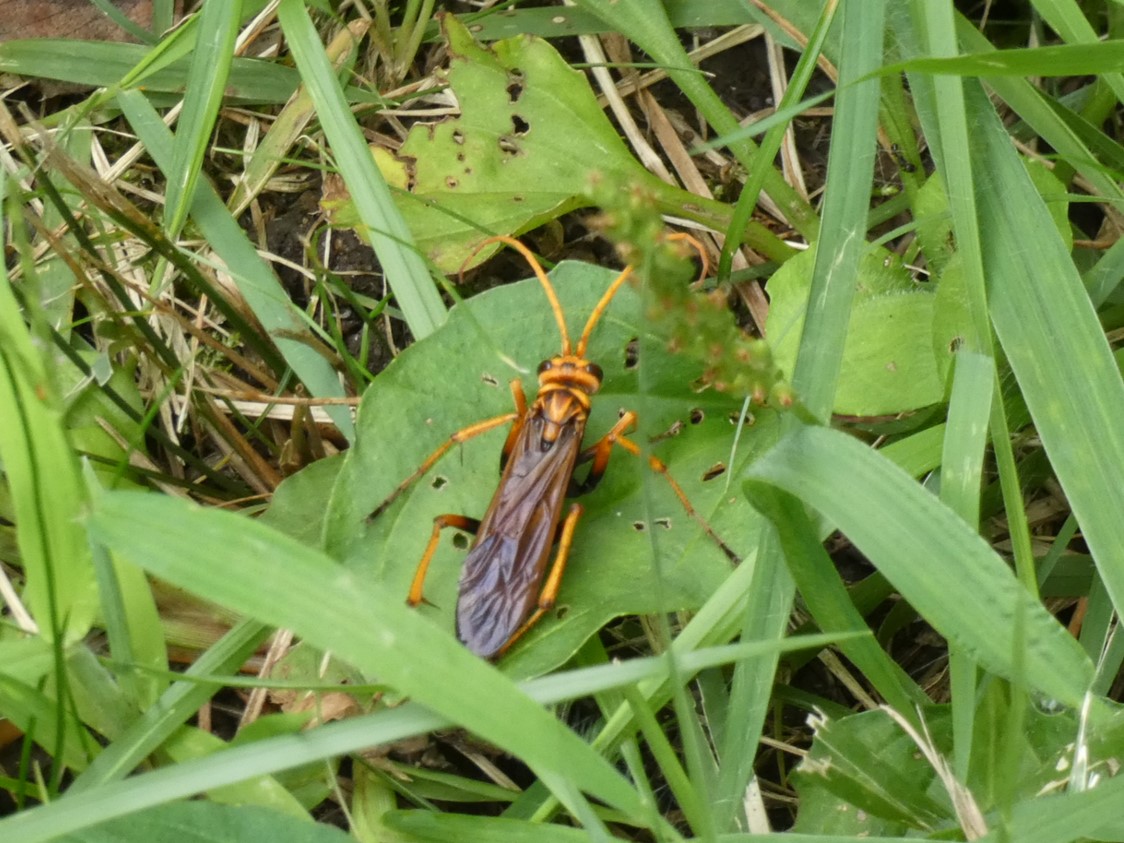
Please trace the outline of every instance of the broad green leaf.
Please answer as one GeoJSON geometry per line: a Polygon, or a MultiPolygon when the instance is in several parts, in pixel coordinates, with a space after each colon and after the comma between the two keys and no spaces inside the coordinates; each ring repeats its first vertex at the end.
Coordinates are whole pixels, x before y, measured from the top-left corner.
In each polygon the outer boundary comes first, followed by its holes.
{"type": "Polygon", "coordinates": [[[310,502],[328,500],[346,457],[342,454],[316,461],[295,474],[284,479],[272,496],[269,507],[261,517],[261,521],[311,546],[319,545],[323,532],[324,508],[315,509],[310,502]]]}
{"type": "Polygon", "coordinates": [[[10,640],[0,641],[0,676],[32,687],[37,686],[53,667],[54,661],[54,653],[50,642],[39,636],[26,636],[10,640]]]}
{"type": "MultiPolygon", "coordinates": [[[[363,578],[380,584],[403,600],[437,513],[482,515],[498,481],[499,455],[507,428],[494,430],[457,448],[368,528],[366,518],[390,492],[457,428],[512,411],[508,381],[520,377],[530,401],[536,390],[534,374],[539,362],[559,351],[558,331],[537,280],[484,293],[454,309],[441,333],[408,349],[369,387],[360,410],[358,442],[349,452],[328,506],[327,549],[363,578]]],[[[730,562],[685,513],[665,482],[622,450],[614,454],[603,482],[582,500],[584,509],[557,607],[500,665],[515,675],[533,675],[557,665],[606,622],[617,615],[697,608],[729,574],[730,562]]],[[[725,476],[704,480],[708,469],[728,462],[740,402],[712,392],[694,392],[690,386],[700,373],[699,363],[668,353],[643,316],[642,297],[627,286],[615,298],[593,334],[588,356],[605,370],[604,388],[594,398],[586,442],[609,430],[623,408],[640,412],[639,444],[679,430],[652,445],[697,508],[729,545],[743,555],[753,546],[758,518],[725,490],[725,476]],[[629,344],[639,337],[639,365],[629,369],[629,344]]],[[[614,273],[588,264],[563,263],[552,273],[572,335],[576,335],[614,273]]],[[[459,567],[464,554],[451,535],[443,538],[427,579],[426,596],[436,607],[420,607],[450,635],[459,567]]],[[[765,410],[743,434],[732,472],[736,473],[775,437],[775,415],[765,410]]],[[[314,518],[324,502],[308,499],[304,518],[314,518]]]]}
{"type": "MultiPolygon", "coordinates": [[[[907,831],[905,823],[888,820],[864,810],[856,810],[850,802],[842,799],[815,781],[810,781],[794,776],[799,795],[799,810],[793,829],[787,832],[785,843],[789,843],[790,838],[801,839],[820,843],[829,839],[837,839],[848,843],[889,840],[882,835],[903,834],[907,831]],[[828,830],[834,835],[830,838],[816,833],[828,830]]],[[[918,839],[901,837],[902,841],[918,839]]]]}
{"type": "Polygon", "coordinates": [[[72,696],[74,713],[88,729],[108,739],[114,739],[123,732],[130,721],[136,717],[138,701],[127,698],[113,674],[101,664],[91,650],[83,646],[75,646],[67,657],[68,690],[72,696]]]}
{"type": "MultiPolygon", "coordinates": [[[[461,116],[432,124],[417,124],[396,154],[376,148],[374,153],[387,181],[403,188],[396,201],[421,251],[444,272],[456,271],[482,240],[495,233],[521,233],[571,210],[592,204],[588,196],[594,174],[608,185],[643,189],[662,212],[695,218],[703,216],[720,227],[729,220],[730,208],[668,185],[648,172],[634,159],[603,112],[585,77],[571,67],[545,40],[523,37],[500,41],[488,48],[478,45],[463,24],[446,14],[441,21],[449,45],[450,63],[444,74],[461,107],[461,116]]],[[[789,254],[786,246],[756,225],[747,233],[746,240],[777,257],[789,254]]],[[[349,200],[335,199],[326,204],[338,226],[356,224],[349,200]]],[[[480,262],[491,252],[485,249],[475,257],[480,262]]]]}
{"type": "MultiPolygon", "coordinates": [[[[917,233],[930,267],[932,276],[943,282],[943,269],[949,261],[955,258],[955,239],[952,232],[952,222],[947,199],[940,178],[933,176],[928,179],[919,191],[914,210],[917,221],[917,233]]],[[[1073,233],[1068,217],[1069,203],[1065,185],[1044,165],[1034,160],[1022,159],[1031,180],[1045,202],[1055,226],[1069,250],[1073,244],[1073,233]]]]}
{"type": "Polygon", "coordinates": [[[1092,679],[1092,664],[1068,632],[1020,585],[1005,562],[973,531],[936,498],[875,452],[840,432],[807,426],[787,435],[747,470],[746,494],[752,494],[754,483],[761,482],[790,491],[837,526],[934,628],[989,670],[1075,707],[1080,705],[1092,679]]]}
{"type": "MultiPolygon", "coordinates": [[[[835,412],[861,416],[883,415],[918,408],[942,401],[945,391],[932,341],[935,298],[931,290],[913,281],[896,257],[885,251],[869,252],[860,261],[858,286],[852,309],[834,408],[835,412]]],[[[773,276],[767,286],[771,301],[767,330],[777,362],[791,378],[810,292],[814,252],[810,250],[786,262],[773,276]]]]}

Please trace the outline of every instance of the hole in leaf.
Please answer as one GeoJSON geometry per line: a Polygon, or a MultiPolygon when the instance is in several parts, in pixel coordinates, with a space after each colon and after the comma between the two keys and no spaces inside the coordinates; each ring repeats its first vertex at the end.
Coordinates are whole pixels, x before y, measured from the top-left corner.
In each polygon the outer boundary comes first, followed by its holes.
{"type": "Polygon", "coordinates": [[[708,482],[720,476],[725,473],[726,469],[725,465],[721,462],[717,462],[703,473],[701,478],[703,482],[708,482]]]}
{"type": "Polygon", "coordinates": [[[704,412],[698,408],[691,408],[689,415],[689,420],[692,425],[699,425],[705,418],[704,412]]]}
{"type": "Polygon", "coordinates": [[[458,532],[453,535],[452,544],[458,549],[462,550],[467,549],[469,542],[468,536],[463,533],[458,532]]]}
{"type": "Polygon", "coordinates": [[[416,189],[417,173],[417,159],[412,156],[403,156],[401,159],[404,164],[407,178],[406,185],[407,192],[412,192],[416,189]]]}
{"type": "Polygon", "coordinates": [[[481,380],[486,384],[493,387],[498,387],[500,384],[499,380],[489,373],[486,372],[481,375],[481,380]]]}
{"type": "Polygon", "coordinates": [[[511,135],[503,135],[498,138],[498,145],[502,153],[509,155],[515,155],[520,153],[521,149],[517,140],[511,135]]]}
{"type": "Polygon", "coordinates": [[[676,420],[667,430],[650,438],[649,442],[653,443],[678,436],[682,431],[685,426],[681,420],[676,420]]]}
{"type": "Polygon", "coordinates": [[[518,101],[523,92],[524,74],[517,68],[513,68],[508,74],[509,83],[506,88],[510,102],[514,103],[518,101]]]}
{"type": "Polygon", "coordinates": [[[671,518],[663,517],[665,518],[658,518],[653,520],[655,524],[664,528],[670,530],[672,526],[671,518]]]}
{"type": "Polygon", "coordinates": [[[457,179],[451,176],[447,176],[445,180],[446,186],[451,189],[455,189],[460,185],[457,179]]]}
{"type": "Polygon", "coordinates": [[[571,608],[567,605],[560,605],[555,608],[554,614],[556,619],[561,620],[565,618],[568,614],[571,608]]]}
{"type": "Polygon", "coordinates": [[[454,143],[458,145],[463,145],[465,142],[465,135],[461,130],[457,129],[453,131],[451,136],[454,143]]]}
{"type": "Polygon", "coordinates": [[[638,337],[632,337],[625,346],[624,353],[624,369],[629,370],[634,369],[638,365],[639,355],[639,344],[638,337]]]}
{"type": "Polygon", "coordinates": [[[646,526],[645,522],[641,521],[635,521],[631,524],[633,529],[638,532],[643,532],[646,530],[646,526]]]}
{"type": "Polygon", "coordinates": [[[523,136],[527,134],[530,128],[530,124],[519,115],[515,113],[512,117],[513,131],[516,136],[523,136]]]}
{"type": "Polygon", "coordinates": [[[438,475],[433,477],[430,484],[434,490],[440,490],[448,484],[448,478],[438,475]]]}

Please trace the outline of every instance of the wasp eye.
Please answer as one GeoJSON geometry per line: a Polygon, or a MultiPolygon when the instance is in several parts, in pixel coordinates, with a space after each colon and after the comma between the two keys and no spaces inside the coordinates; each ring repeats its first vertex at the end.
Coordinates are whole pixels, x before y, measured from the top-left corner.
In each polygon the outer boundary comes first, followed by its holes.
{"type": "Polygon", "coordinates": [[[545,360],[540,363],[537,370],[538,374],[541,374],[553,368],[552,360],[545,360]]]}
{"type": "Polygon", "coordinates": [[[603,369],[595,363],[589,363],[586,367],[586,371],[595,377],[599,383],[603,379],[603,369]]]}

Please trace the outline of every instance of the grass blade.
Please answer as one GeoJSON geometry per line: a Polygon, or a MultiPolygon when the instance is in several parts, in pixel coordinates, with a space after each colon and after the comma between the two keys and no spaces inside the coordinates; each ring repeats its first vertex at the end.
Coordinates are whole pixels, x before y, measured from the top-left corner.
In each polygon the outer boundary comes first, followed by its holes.
{"type": "Polygon", "coordinates": [[[281,0],[278,15],[304,83],[312,97],[324,131],[336,157],[337,163],[406,321],[415,338],[419,339],[431,333],[445,319],[445,309],[424,262],[412,243],[412,236],[395,205],[388,186],[378,170],[360,129],[348,108],[338,81],[303,3],[298,0],[281,0]]]}
{"type": "Polygon", "coordinates": [[[319,648],[330,651],[420,703],[520,756],[534,769],[563,771],[595,796],[636,817],[644,816],[636,793],[615,770],[555,718],[523,694],[509,679],[468,652],[451,636],[406,607],[399,596],[371,586],[321,554],[265,526],[228,513],[198,509],[179,501],[151,495],[123,492],[106,494],[97,502],[90,526],[96,538],[165,580],[275,626],[289,628],[319,648]]]}
{"type": "Polygon", "coordinates": [[[1124,382],[1080,276],[1052,222],[1044,202],[1033,185],[984,93],[977,88],[968,99],[974,142],[973,157],[979,161],[980,177],[976,186],[989,299],[993,322],[1040,436],[1118,612],[1124,610],[1124,521],[1119,516],[1119,495],[1124,486],[1124,382]]]}
{"type": "Polygon", "coordinates": [[[242,3],[210,0],[203,5],[199,21],[199,30],[188,76],[183,110],[179,120],[173,151],[171,168],[167,171],[168,190],[165,202],[164,228],[170,239],[176,239],[187,217],[194,194],[205,152],[217,119],[231,65],[242,3]]]}
{"type": "Polygon", "coordinates": [[[1079,707],[1092,678],[1092,664],[1066,630],[1017,582],[1005,562],[979,536],[929,492],[863,444],[839,432],[822,428],[804,427],[788,435],[748,471],[747,494],[755,494],[756,481],[779,487],[797,496],[840,528],[900,592],[938,631],[993,672],[1024,683],[1071,706],[1079,707]],[[1026,653],[1019,658],[1014,620],[1021,612],[1026,653]],[[1024,664],[1023,676],[1016,673],[1018,661],[1024,664]],[[865,491],[855,496],[856,487],[865,491]]]}

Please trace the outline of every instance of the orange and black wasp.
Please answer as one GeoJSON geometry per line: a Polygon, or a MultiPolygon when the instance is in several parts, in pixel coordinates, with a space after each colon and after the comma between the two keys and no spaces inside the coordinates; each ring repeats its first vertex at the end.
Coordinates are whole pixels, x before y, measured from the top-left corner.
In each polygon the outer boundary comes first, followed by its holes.
{"type": "MultiPolygon", "coordinates": [[[[519,378],[509,384],[516,410],[460,429],[441,445],[373,511],[372,517],[384,511],[405,489],[428,472],[450,448],[503,425],[512,424],[502,451],[500,482],[482,519],[456,514],[439,514],[412,582],[407,603],[417,605],[423,601],[423,584],[443,528],[450,527],[476,533],[460,575],[456,612],[456,635],[471,651],[486,659],[496,659],[554,606],[583,507],[575,501],[566,508],[566,500],[593,490],[604,474],[614,445],[642,457],[642,448],[626,436],[636,425],[637,415],[626,410],[608,432],[590,446],[582,447],[593,395],[597,393],[604,377],[600,367],[586,358],[587,345],[594,328],[620,287],[630,278],[632,267],[625,268],[611,283],[591,313],[575,348],[571,342],[560,303],[548,276],[527,247],[510,237],[489,238],[481,247],[501,241],[519,252],[529,263],[544,290],[561,334],[561,353],[542,362],[538,368],[538,393],[529,406],[519,378]],[[590,463],[584,479],[575,478],[575,468],[590,463]],[[557,545],[553,564],[548,564],[553,546],[557,545]]],[[[732,560],[737,557],[700,516],[663,462],[650,454],[646,459],[653,470],[665,477],[686,511],[732,560]]]]}

